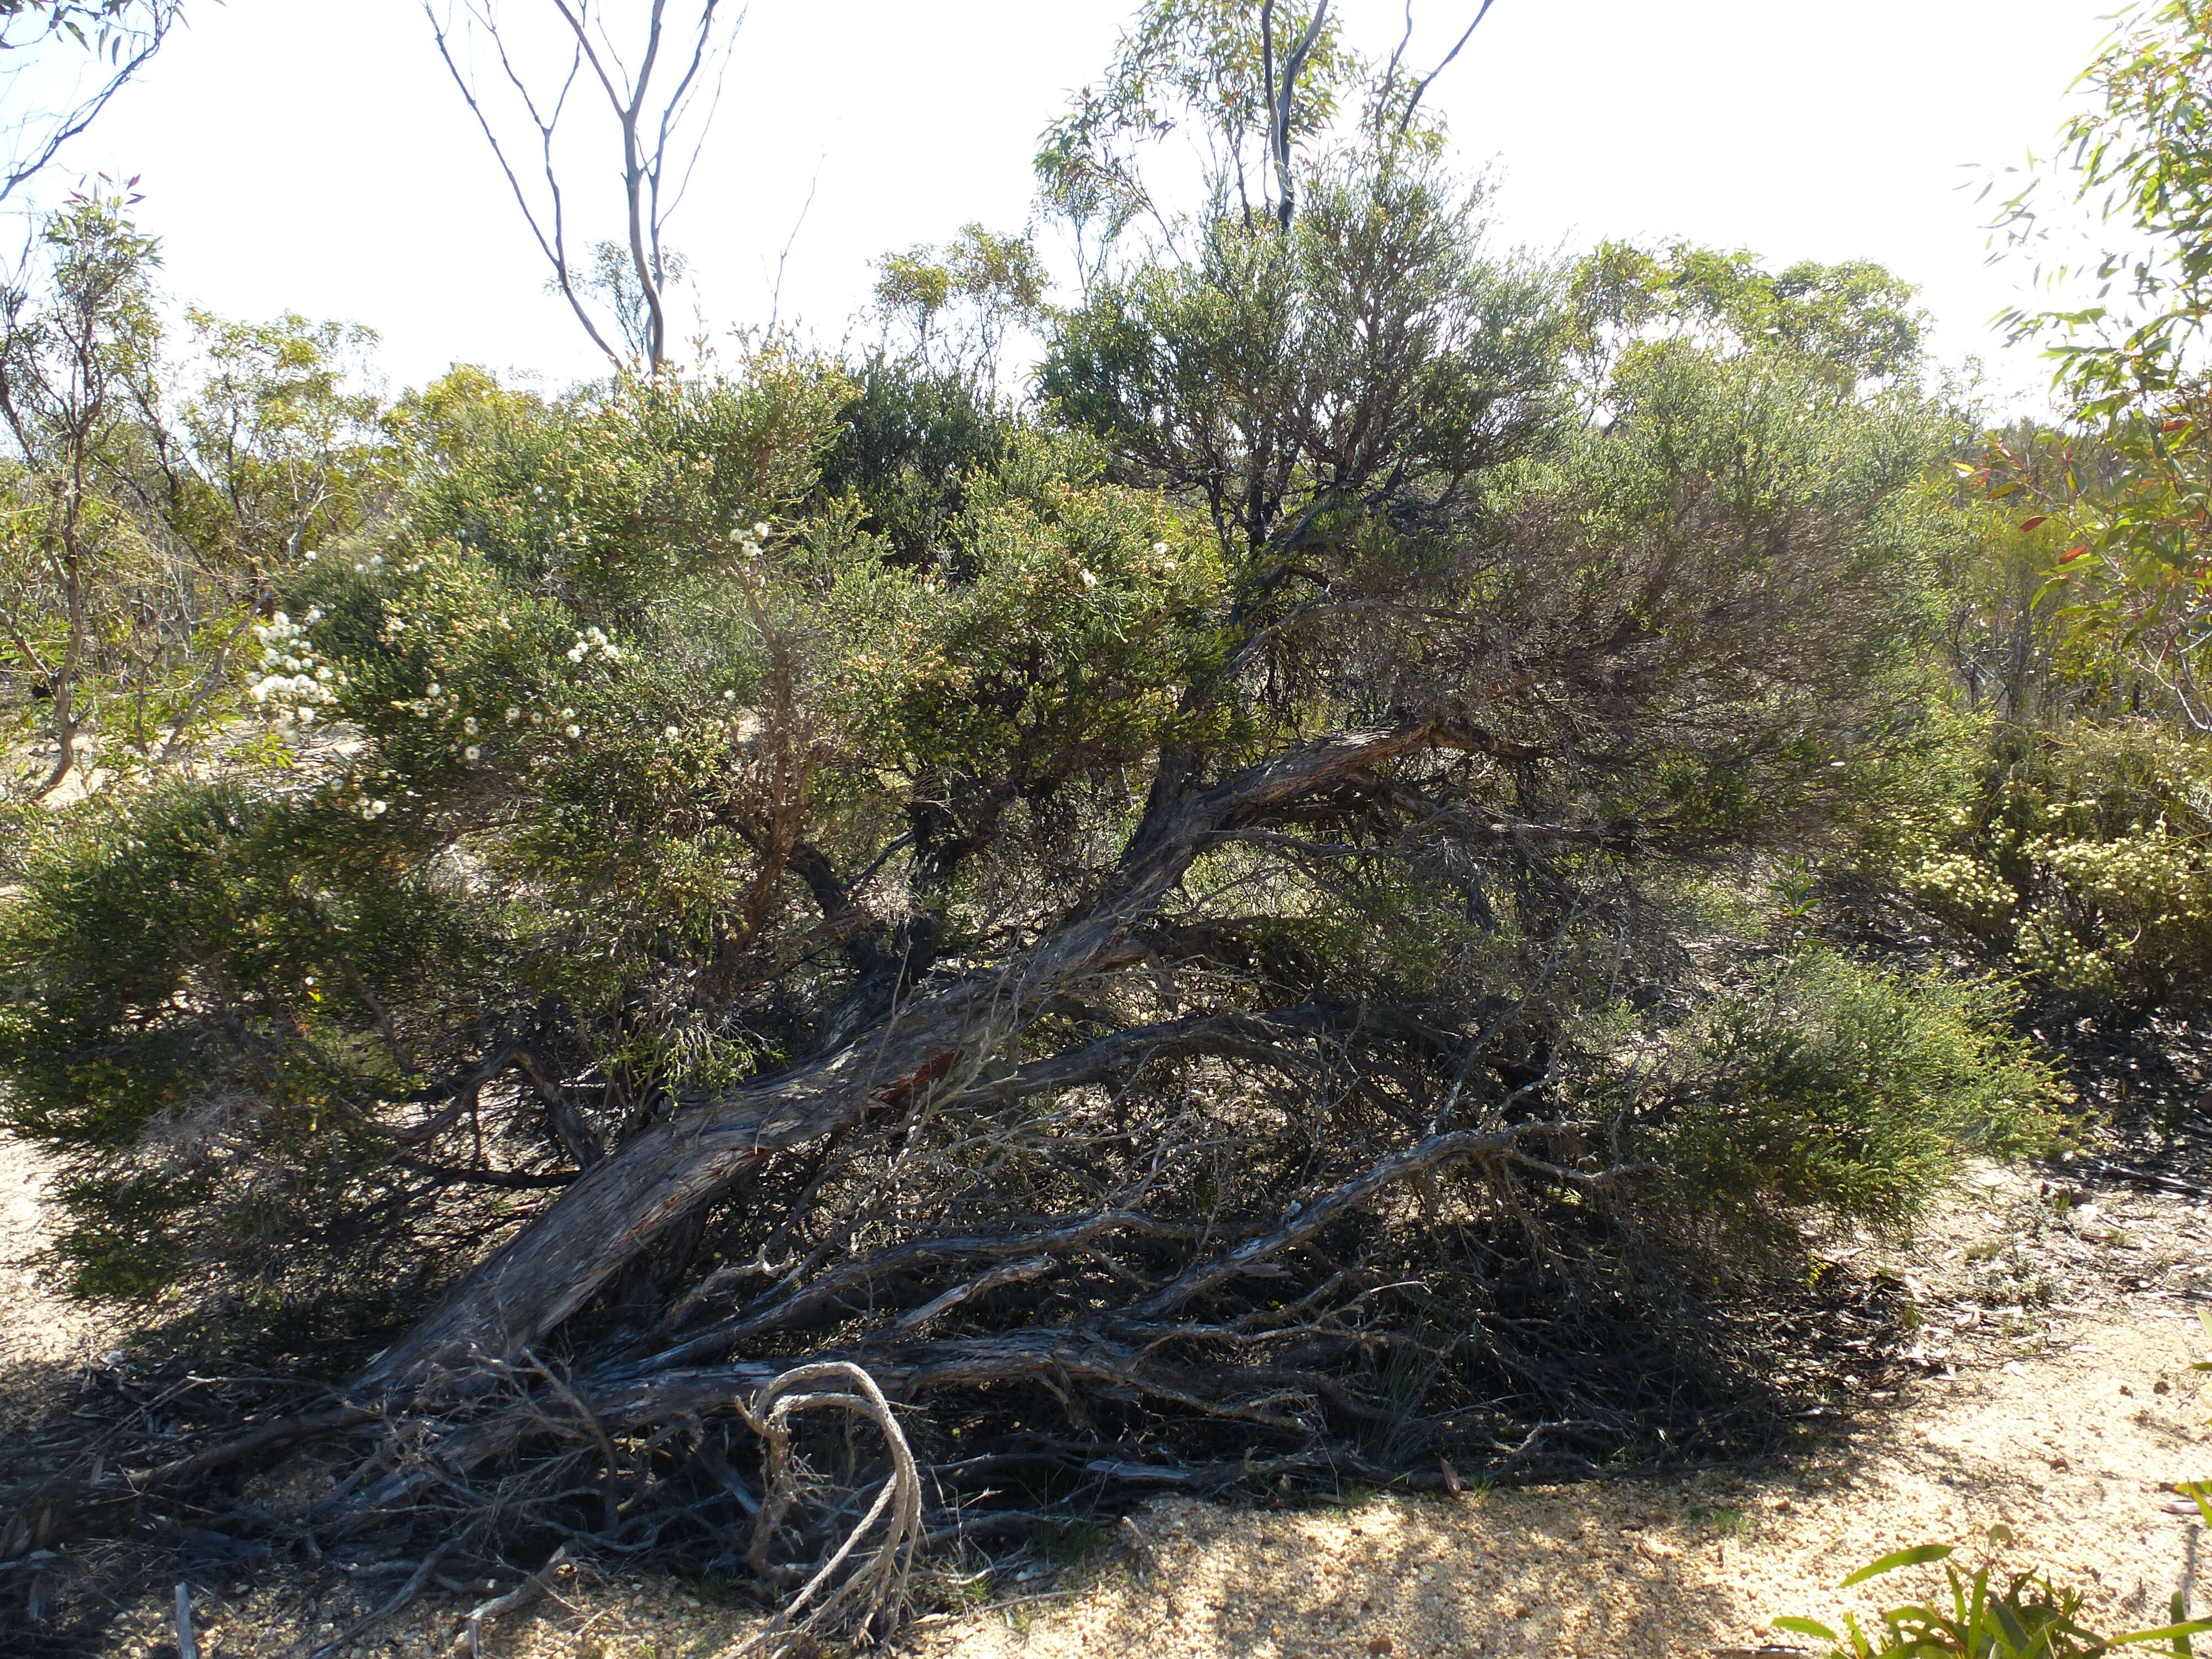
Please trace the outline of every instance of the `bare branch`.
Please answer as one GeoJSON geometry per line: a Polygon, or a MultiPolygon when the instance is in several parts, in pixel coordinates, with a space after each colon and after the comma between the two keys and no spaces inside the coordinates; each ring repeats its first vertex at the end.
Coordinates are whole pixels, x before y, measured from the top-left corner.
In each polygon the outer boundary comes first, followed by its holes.
{"type": "MultiPolygon", "coordinates": [[[[1484,0],[1480,10],[1451,49],[1431,71],[1417,82],[1407,100],[1398,125],[1398,136],[1401,140],[1407,135],[1418,105],[1428,88],[1457,56],[1493,5],[1496,0],[1484,0]]],[[[1394,73],[1397,59],[1394,54],[1392,67],[1394,73]]],[[[1408,27],[1410,31],[1411,13],[1408,7],[1408,27]]]]}
{"type": "Polygon", "coordinates": [[[510,56],[502,27],[489,9],[470,6],[470,18],[495,42],[503,70],[538,130],[550,208],[544,215],[535,209],[519,182],[480,99],[456,62],[434,11],[440,50],[495,154],[561,289],[598,348],[618,366],[622,362],[584,306],[566,250],[562,195],[553,153],[553,136],[569,89],[586,69],[599,87],[615,125],[622,152],[624,240],[644,322],[636,344],[650,368],[659,371],[669,361],[669,327],[665,296],[671,266],[664,239],[667,224],[688,189],[720,102],[732,42],[744,17],[721,31],[722,0],[696,0],[698,10],[679,76],[655,108],[656,84],[670,23],[667,0],[653,0],[645,21],[642,47],[634,73],[590,0],[552,0],[573,50],[568,76],[549,112],[544,112],[510,56]],[[712,97],[672,191],[665,188],[672,152],[702,87],[711,83],[712,97]]]}
{"type": "Polygon", "coordinates": [[[452,51],[447,32],[430,0],[424,0],[424,14],[431,25],[439,53],[485,137],[536,241],[552,270],[556,284],[594,346],[614,365],[620,366],[622,357],[609,345],[577,291],[566,252],[562,198],[552,157],[552,139],[567,94],[567,83],[550,119],[541,116],[524,82],[514,70],[495,30],[492,32],[507,76],[520,94],[540,137],[545,175],[551,194],[551,228],[550,234],[532,205],[468,76],[461,70],[452,51]]]}
{"type": "MultiPolygon", "coordinates": [[[[1295,213],[1295,184],[1291,164],[1291,129],[1297,84],[1325,21],[1330,0],[1319,0],[1304,33],[1284,58],[1279,83],[1272,88],[1275,100],[1270,111],[1270,141],[1277,176],[1276,212],[1279,228],[1287,234],[1295,213]]],[[[1263,34],[1272,35],[1263,13],[1263,34]]],[[[1272,55],[1272,40],[1263,43],[1263,49],[1272,55]]],[[[1272,0],[1266,10],[1272,11],[1272,0]]]]}

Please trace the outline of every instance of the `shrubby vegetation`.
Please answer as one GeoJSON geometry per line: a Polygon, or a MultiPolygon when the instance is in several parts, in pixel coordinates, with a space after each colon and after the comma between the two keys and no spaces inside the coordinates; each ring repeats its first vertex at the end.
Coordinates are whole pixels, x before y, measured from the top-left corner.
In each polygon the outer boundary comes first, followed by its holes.
{"type": "Polygon", "coordinates": [[[64,1259],[83,1292],[142,1299],[214,1341],[319,1368],[460,1432],[442,1452],[394,1451],[358,1504],[492,1503],[510,1532],[717,1553],[746,1492],[705,1429],[633,1446],[659,1497],[605,1517],[573,1479],[599,1437],[726,1418],[732,1395],[802,1362],[857,1364],[897,1397],[944,1502],[1097,1504],[1116,1488],[1549,1467],[1744,1449],[1765,1432],[1719,1354],[1717,1311],[1821,1229],[1905,1227],[1969,1159],[2033,1154],[2069,1133],[2062,1066],[2021,1035],[2024,997],[2129,1018],[2195,997],[2212,943],[2204,847],[2212,777],[2178,690],[2048,585],[2072,556],[2055,513],[2023,529],[1924,356],[1909,289],[1870,265],[1765,267],[1742,252],[1609,246],[1566,267],[1501,251],[1407,82],[1310,23],[1306,91],[1260,100],[1250,9],[1157,3],[1039,158],[1047,203],[1084,239],[1082,293],[1048,307],[1027,245],[980,231],[885,261],[878,349],[841,361],[770,336],[683,373],[649,364],[550,397],[465,368],[386,405],[349,391],[339,331],[204,323],[197,371],[171,364],[148,299],[155,253],[117,201],[82,201],[52,221],[47,287],[9,296],[6,693],[34,753],[19,802],[85,773],[87,799],[18,816],[0,935],[0,1111],[65,1161],[64,1259]],[[1830,892],[1876,890],[1981,966],[1972,980],[1823,937],[1830,892]],[[1173,106],[1216,146],[1209,198],[1174,215],[1146,185],[1144,149],[1173,106]],[[1005,356],[1022,328],[1039,334],[1033,381],[1005,356]]]}
{"type": "MultiPolygon", "coordinates": [[[[2115,1633],[2100,1632],[2084,1620],[2083,1593],[2035,1571],[2001,1569],[2002,1553],[2014,1540],[2008,1526],[1991,1526],[1978,1558],[1962,1572],[1950,1545],[1923,1545],[1891,1552],[1845,1577],[1844,1589],[1903,1569],[1942,1564],[1945,1594],[1882,1610],[1878,1626],[1869,1632],[1850,1614],[1841,1634],[1817,1621],[1796,1616],[1778,1619],[1775,1628],[1826,1644],[1836,1659],[1891,1659],[1894,1656],[1990,1656],[1992,1659],[2031,1659],[2031,1656],[2089,1656],[2134,1646],[2183,1659],[2192,1654],[2192,1639],[2212,1630],[2212,1620],[2190,1619],[2185,1590],[2172,1594],[2168,1624],[2115,1633]]],[[[2206,1504],[2201,1487],[2189,1487],[2201,1510],[2206,1504]]]]}

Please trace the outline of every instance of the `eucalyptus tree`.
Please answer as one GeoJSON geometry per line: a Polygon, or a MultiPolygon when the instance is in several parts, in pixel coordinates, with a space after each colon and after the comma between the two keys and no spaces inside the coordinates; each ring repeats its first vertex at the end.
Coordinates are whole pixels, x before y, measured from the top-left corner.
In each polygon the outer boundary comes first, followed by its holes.
{"type": "Polygon", "coordinates": [[[2160,701],[2199,732],[2212,732],[2212,547],[2208,547],[2202,502],[2212,470],[2212,370],[2206,356],[2212,299],[2212,146],[2206,139],[2212,57],[2212,14],[2195,0],[2159,0],[2127,8],[2081,80],[2091,98],[2063,127],[2057,155],[2000,209],[1996,229],[2069,301],[2057,309],[2018,308],[2007,315],[2014,341],[2043,340],[2055,362],[2053,385],[2073,431],[1992,435],[1978,466],[1961,466],[1970,486],[2013,509],[2021,528],[2064,544],[2047,575],[2071,599],[2076,638],[2160,690],[2160,701]],[[2069,253],[2069,217],[2087,214],[2088,251],[2069,253]]]}
{"type": "Polygon", "coordinates": [[[69,143],[88,129],[120,91],[147,66],[182,19],[183,0],[0,0],[0,200],[4,200],[52,162],[69,143]],[[62,94],[54,102],[49,88],[62,94]]]}
{"type": "Polygon", "coordinates": [[[482,132],[558,290],[595,348],[618,368],[629,361],[624,346],[654,373],[669,365],[671,340],[665,289],[682,270],[664,235],[690,185],[720,100],[722,79],[743,15],[717,0],[651,0],[627,33],[613,0],[528,0],[520,11],[497,0],[423,0],[438,52],[482,132]],[[600,108],[618,159],[622,239],[574,246],[562,135],[578,100],[600,108]],[[478,68],[474,52],[480,46],[495,70],[478,68]]]}
{"type": "Polygon", "coordinates": [[[1248,225],[1268,220],[1287,233],[1297,211],[1304,167],[1351,148],[1374,161],[1395,154],[1434,155],[1442,143],[1443,127],[1422,100],[1438,76],[1462,52],[1495,1],[1485,0],[1431,70],[1418,74],[1408,57],[1416,33],[1413,0],[1406,5],[1403,32],[1386,58],[1369,58],[1346,40],[1328,0],[1309,6],[1249,0],[1146,0],[1121,38],[1103,80],[1081,88],[1042,136],[1036,160],[1042,209],[1072,231],[1079,275],[1087,290],[1126,232],[1143,221],[1171,246],[1186,221],[1208,224],[1226,210],[1248,225]],[[1160,165],[1163,142],[1179,136],[1189,142],[1207,201],[1195,215],[1176,199],[1174,167],[1160,165]]]}

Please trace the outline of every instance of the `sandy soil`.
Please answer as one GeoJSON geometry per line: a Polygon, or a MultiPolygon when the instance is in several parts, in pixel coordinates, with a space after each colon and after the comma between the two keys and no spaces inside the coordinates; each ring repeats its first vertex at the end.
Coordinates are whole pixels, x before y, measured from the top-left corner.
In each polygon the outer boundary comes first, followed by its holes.
{"type": "Polygon", "coordinates": [[[1856,1566],[1905,1543],[1971,1541],[1997,1520],[2019,1534],[2014,1555],[2081,1583],[2109,1618],[2156,1624],[2166,1597],[2196,1574],[2203,1528],[2164,1510],[2160,1483],[2212,1474],[2197,1376],[2186,1370],[2197,1327],[2151,1317],[2078,1322],[2067,1345],[1957,1382],[1923,1384],[1924,1397],[1850,1442],[1828,1447],[1796,1469],[1749,1480],[1709,1476],[1682,1482],[1626,1481],[1367,1505],[1345,1513],[1234,1517],[1191,1504],[1162,1507],[1143,1519],[1150,1558],[1132,1547],[1130,1571],[1022,1626],[1021,1608],[973,1618],[940,1632],[917,1632],[917,1650],[963,1656],[1186,1655],[1677,1655],[1760,1644],[1776,1614],[1806,1613],[1830,1622],[1877,1604],[1831,1588],[1856,1566]]]}
{"type": "MultiPolygon", "coordinates": [[[[1866,1387],[1832,1427],[1815,1426],[1802,1455],[1769,1470],[1369,1501],[1350,1508],[1243,1511],[1172,1499],[1140,1512],[1099,1553],[1072,1567],[1016,1558],[971,1589],[988,1606],[925,1618],[902,1639],[900,1651],[939,1659],[1164,1659],[1167,1656],[1700,1656],[1770,1642],[1769,1620],[1792,1612],[1834,1620],[1933,1586],[1923,1569],[1846,1596],[1832,1588],[1846,1572],[1893,1547],[1934,1540],[1972,1545],[1997,1521],[2018,1534],[2009,1560],[2048,1569],[2088,1592],[2094,1617],[2158,1624],[2175,1589],[2207,1601],[2204,1530],[2166,1487],[2212,1474],[2212,1389],[2191,1365],[2212,1343],[2196,1316],[2197,1297],[2212,1286],[2212,1206],[2183,1198],[2099,1188],[2094,1203],[2063,1214],[2043,1183],[1989,1176],[1941,1212],[1909,1249],[1847,1245],[1838,1256],[1910,1275],[1925,1316],[1902,1388],[1866,1387]]],[[[707,1589],[639,1577],[563,1579],[556,1595],[488,1632],[484,1652],[521,1659],[705,1659],[730,1652],[750,1627],[744,1614],[702,1602],[707,1589]]],[[[392,1578],[303,1595],[211,1570],[199,1577],[200,1652],[208,1659],[301,1652],[390,1589],[392,1578]]],[[[354,1645],[360,1654],[452,1654],[466,1603],[490,1591],[456,1585],[354,1645]]],[[[149,1601],[108,1622],[100,1652],[153,1659],[171,1635],[165,1606],[149,1601]]],[[[25,1239],[37,1188],[0,1155],[6,1238],[25,1239]]],[[[0,1341],[82,1346],[90,1333],[64,1318],[44,1334],[0,1324],[0,1341]]],[[[19,1276],[0,1285],[21,1307],[36,1285],[19,1276]]]]}
{"type": "Polygon", "coordinates": [[[0,1133],[0,1433],[18,1427],[46,1394],[45,1384],[64,1377],[73,1368],[92,1361],[111,1335],[108,1323],[84,1307],[67,1302],[54,1293],[35,1258],[49,1236],[48,1190],[52,1171],[29,1147],[0,1133]]]}

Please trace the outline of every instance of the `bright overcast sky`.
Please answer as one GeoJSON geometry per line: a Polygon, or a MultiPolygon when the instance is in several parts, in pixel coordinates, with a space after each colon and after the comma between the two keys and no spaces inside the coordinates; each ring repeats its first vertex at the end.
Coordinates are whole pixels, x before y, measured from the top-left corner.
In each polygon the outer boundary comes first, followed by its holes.
{"type": "MultiPolygon", "coordinates": [[[[2015,271],[1989,269],[1971,181],[2049,143],[2071,81],[2103,34],[2110,0],[1502,0],[1435,92],[1465,164],[1495,167],[1499,237],[1546,249],[1611,236],[1689,239],[1755,249],[1771,261],[1875,258],[1921,287],[1947,357],[1990,349],[1984,323],[2014,295],[2015,271]]],[[[143,224],[163,238],[173,295],[237,317],[290,310],[371,325],[395,389],[463,361],[567,378],[599,368],[564,307],[543,294],[544,271],[489,155],[434,55],[419,3],[394,0],[196,0],[190,29],[64,159],[70,170],[141,175],[143,224]]],[[[691,257],[700,305],[719,324],[765,319],[774,266],[818,172],[818,185],[783,279],[783,309],[833,343],[872,280],[869,263],[885,250],[944,238],[968,221],[1018,229],[1027,218],[1034,137],[1073,86],[1097,74],[1130,6],[1121,0],[753,0],[701,180],[670,239],[691,257]]],[[[1355,44],[1388,46],[1398,14],[1395,0],[1344,0],[1355,44]]],[[[1431,56],[1456,32],[1474,0],[1415,0],[1431,56]]],[[[541,0],[507,0],[517,21],[548,9],[541,0]]],[[[2003,371],[2014,385],[2035,378],[2025,362],[2003,371]]]]}

